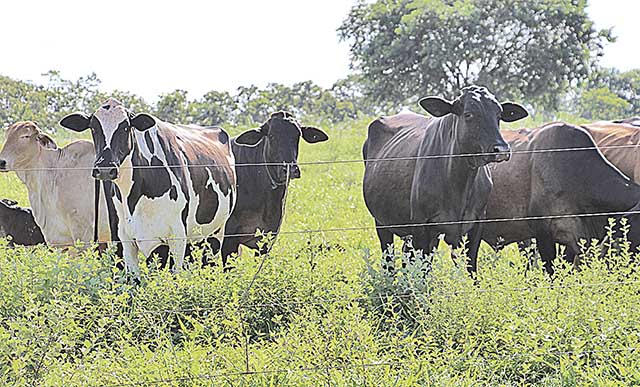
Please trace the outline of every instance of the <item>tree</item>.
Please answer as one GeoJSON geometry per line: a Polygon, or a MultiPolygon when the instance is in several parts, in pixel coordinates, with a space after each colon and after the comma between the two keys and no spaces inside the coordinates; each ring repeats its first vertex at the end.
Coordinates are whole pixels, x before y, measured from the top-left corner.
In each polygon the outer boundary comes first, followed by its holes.
{"type": "Polygon", "coordinates": [[[629,71],[623,72],[613,68],[600,68],[592,74],[587,85],[587,89],[605,88],[609,90],[619,97],[626,101],[629,105],[628,110],[625,114],[630,115],[639,115],[640,111],[640,69],[634,69],[629,71]]]}
{"type": "Polygon", "coordinates": [[[187,96],[187,91],[178,89],[169,93],[161,94],[159,100],[156,105],[155,111],[155,115],[162,120],[173,123],[181,123],[186,124],[191,122],[190,105],[187,96]]]}
{"type": "Polygon", "coordinates": [[[601,88],[590,89],[584,92],[581,97],[579,103],[580,111],[580,115],[585,118],[593,120],[609,120],[625,118],[629,108],[630,104],[622,98],[618,96],[606,87],[599,87],[601,88]]]}
{"type": "Polygon", "coordinates": [[[233,115],[237,107],[236,103],[232,96],[227,92],[209,91],[199,100],[192,102],[190,109],[193,115],[194,123],[211,126],[215,125],[220,126],[224,126],[233,121],[233,115]]]}
{"type": "Polygon", "coordinates": [[[429,94],[443,95],[450,98],[456,95],[459,89],[470,84],[483,84],[501,98],[521,98],[554,108],[567,88],[587,78],[590,69],[602,53],[603,44],[613,39],[609,30],[596,30],[586,12],[586,0],[379,0],[373,3],[360,2],[352,8],[347,18],[338,29],[340,39],[350,42],[351,66],[363,76],[366,95],[379,102],[414,103],[419,97],[429,94]]]}

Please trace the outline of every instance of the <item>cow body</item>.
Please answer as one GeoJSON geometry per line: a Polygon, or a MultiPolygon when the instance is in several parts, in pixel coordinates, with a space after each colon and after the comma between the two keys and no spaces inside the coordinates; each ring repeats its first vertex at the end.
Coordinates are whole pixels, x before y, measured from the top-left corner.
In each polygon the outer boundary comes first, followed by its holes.
{"type": "MultiPolygon", "coordinates": [[[[439,235],[444,233],[446,242],[459,246],[464,236],[469,235],[468,255],[469,259],[468,268],[470,272],[475,272],[477,252],[480,241],[480,224],[473,222],[484,217],[486,204],[491,190],[491,179],[485,164],[508,159],[509,148],[499,135],[498,120],[503,116],[514,114],[515,119],[526,117],[526,111],[515,104],[504,105],[504,110],[484,88],[472,87],[463,89],[463,95],[442,111],[436,108],[435,115],[440,117],[429,118],[412,113],[380,118],[369,125],[368,136],[363,148],[365,167],[363,187],[365,203],[375,220],[378,234],[383,252],[393,246],[393,234],[403,237],[411,236],[413,247],[429,254],[437,245],[439,235]],[[473,153],[482,155],[460,157],[460,155],[473,153]],[[449,223],[454,224],[438,224],[425,226],[424,223],[449,223]]],[[[387,257],[387,264],[392,264],[393,258],[387,257]]],[[[432,108],[421,103],[425,109],[432,108]]]]}
{"type": "Polygon", "coordinates": [[[39,226],[36,223],[30,208],[19,207],[16,202],[6,199],[0,199],[0,237],[10,237],[9,245],[22,245],[29,246],[46,243],[39,226]]]}
{"type": "MultiPolygon", "coordinates": [[[[82,140],[75,141],[62,148],[58,148],[54,141],[40,130],[35,123],[27,121],[14,124],[6,132],[6,141],[0,156],[0,169],[5,170],[14,170],[21,181],[26,185],[30,202],[35,220],[48,244],[54,246],[71,246],[79,241],[87,244],[93,240],[94,222],[94,182],[91,176],[94,157],[94,147],[90,141],[82,140]]],[[[101,199],[99,225],[99,241],[106,242],[111,238],[105,201],[101,199]]]]}
{"type": "Polygon", "coordinates": [[[235,209],[228,221],[226,230],[229,237],[225,238],[222,249],[223,264],[232,253],[238,253],[240,244],[259,251],[263,255],[271,247],[267,244],[259,246],[261,238],[255,235],[257,230],[277,235],[281,226],[284,213],[286,195],[290,181],[300,177],[300,171],[297,164],[298,148],[300,138],[309,143],[328,141],[328,136],[320,129],[300,125],[290,113],[282,111],[274,113],[259,129],[250,130],[233,139],[231,144],[236,163],[237,183],[237,201],[235,209]]]}
{"type": "MultiPolygon", "coordinates": [[[[487,207],[487,219],[506,219],[629,211],[640,202],[640,188],[607,161],[595,146],[592,137],[583,128],[563,123],[553,123],[536,129],[525,129],[518,131],[504,131],[503,136],[509,143],[514,153],[510,162],[489,166],[494,184],[487,207]],[[581,148],[580,150],[548,152],[544,150],[581,148]]],[[[494,246],[535,238],[547,272],[553,273],[552,261],[556,255],[555,243],[566,245],[566,258],[572,261],[580,251],[579,243],[580,239],[604,238],[608,216],[575,217],[575,216],[550,219],[488,222],[483,229],[483,239],[494,246]]]]}
{"type": "Polygon", "coordinates": [[[581,125],[591,134],[599,148],[606,158],[626,175],[632,178],[636,183],[640,183],[640,127],[633,125],[632,122],[640,122],[638,118],[615,122],[611,122],[603,121],[585,125],[581,125]]]}
{"type": "Polygon", "coordinates": [[[114,189],[110,194],[114,207],[110,214],[110,222],[114,233],[121,242],[126,266],[130,271],[138,272],[138,251],[148,257],[158,246],[167,245],[175,260],[174,270],[181,270],[188,242],[208,239],[214,244],[213,249],[217,251],[221,247],[226,221],[233,209],[236,197],[235,190],[236,180],[229,136],[223,129],[175,125],[160,121],[146,114],[135,116],[128,112],[118,101],[108,100],[90,117],[75,114],[64,119],[62,125],[78,131],[92,127],[97,156],[95,161],[94,178],[114,181],[114,189]]]}

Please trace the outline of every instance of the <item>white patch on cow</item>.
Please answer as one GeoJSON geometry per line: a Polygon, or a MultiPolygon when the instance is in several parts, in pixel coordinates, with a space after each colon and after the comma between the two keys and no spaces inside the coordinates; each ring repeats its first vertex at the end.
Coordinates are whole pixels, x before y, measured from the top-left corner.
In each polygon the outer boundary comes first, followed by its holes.
{"type": "Polygon", "coordinates": [[[94,117],[100,122],[105,139],[105,149],[111,147],[111,142],[114,134],[121,122],[122,122],[128,119],[128,113],[123,105],[118,101],[112,98],[108,98],[94,114],[94,117]]]}
{"type": "MultiPolygon", "coordinates": [[[[140,197],[132,214],[128,206],[127,200],[133,185],[133,175],[131,167],[131,155],[126,157],[121,168],[122,173],[116,181],[122,195],[122,202],[115,201],[117,214],[119,218],[118,233],[121,240],[134,240],[135,242],[126,244],[125,261],[133,271],[137,273],[137,251],[141,252],[148,257],[154,249],[162,244],[168,244],[173,254],[182,253],[187,236],[191,242],[203,239],[220,229],[219,238],[236,202],[231,203],[231,195],[224,195],[219,184],[213,178],[211,171],[207,169],[209,177],[206,183],[207,187],[210,185],[218,197],[219,204],[212,222],[203,225],[196,222],[195,217],[200,199],[194,192],[191,175],[188,167],[184,169],[190,199],[185,230],[182,220],[182,212],[187,203],[187,199],[181,188],[178,180],[167,166],[167,159],[158,140],[159,132],[157,126],[147,130],[154,146],[154,152],[149,149],[143,132],[135,131],[134,139],[141,156],[149,160],[154,156],[160,160],[170,177],[171,185],[176,187],[177,200],[170,199],[170,190],[156,198],[140,197]]],[[[234,158],[230,149],[226,162],[234,164],[234,158]]],[[[180,151],[176,148],[178,158],[186,165],[186,161],[180,151]]],[[[236,191],[232,188],[233,198],[236,199],[236,191]]]]}

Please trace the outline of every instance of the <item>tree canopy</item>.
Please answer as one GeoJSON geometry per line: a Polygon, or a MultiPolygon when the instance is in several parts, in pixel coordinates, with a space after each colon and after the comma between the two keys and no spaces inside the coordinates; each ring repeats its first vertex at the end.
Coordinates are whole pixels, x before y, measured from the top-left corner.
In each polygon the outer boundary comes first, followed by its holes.
{"type": "Polygon", "coordinates": [[[362,77],[367,95],[377,101],[412,102],[429,93],[453,97],[461,87],[471,84],[480,84],[488,87],[501,98],[517,98],[553,109],[570,86],[574,86],[587,79],[591,70],[602,52],[603,44],[613,39],[610,30],[596,30],[586,13],[586,0],[379,0],[372,3],[361,1],[354,6],[338,30],[340,38],[350,43],[351,65],[362,77]]]}

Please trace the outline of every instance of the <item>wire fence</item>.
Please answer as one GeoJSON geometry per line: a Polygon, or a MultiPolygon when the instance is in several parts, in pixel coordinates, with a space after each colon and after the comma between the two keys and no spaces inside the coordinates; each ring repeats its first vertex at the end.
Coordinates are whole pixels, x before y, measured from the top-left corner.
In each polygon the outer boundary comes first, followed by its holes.
{"type": "MultiPolygon", "coordinates": [[[[516,150],[509,152],[486,152],[455,154],[447,154],[414,156],[394,157],[363,159],[349,159],[327,160],[305,161],[295,163],[301,166],[311,166],[339,164],[354,164],[373,163],[422,160],[439,159],[449,159],[473,157],[492,157],[501,154],[507,154],[516,155],[550,153],[617,149],[637,149],[640,145],[632,144],[626,144],[624,145],[592,146],[588,147],[553,148],[543,149],[521,150],[516,150]]],[[[238,163],[231,163],[218,162],[210,164],[148,165],[134,165],[120,166],[119,169],[147,169],[190,168],[205,167],[210,168],[231,166],[236,167],[282,166],[287,164],[283,162],[238,163]]],[[[7,168],[2,169],[3,172],[35,172],[58,171],[90,171],[94,169],[93,165],[85,166],[63,167],[7,168]]]]}
{"type": "MultiPolygon", "coordinates": [[[[630,210],[626,211],[616,211],[585,213],[532,216],[503,218],[481,219],[474,219],[455,221],[426,222],[418,223],[408,223],[385,225],[359,226],[331,228],[324,228],[280,231],[271,233],[275,236],[307,234],[348,232],[357,231],[370,231],[378,229],[386,229],[390,230],[399,229],[409,229],[419,227],[432,227],[471,224],[479,224],[513,222],[551,220],[574,218],[605,217],[626,217],[640,214],[640,210],[630,210]]],[[[135,239],[99,241],[102,243],[125,243],[156,242],[164,244],[170,241],[178,241],[182,240],[191,241],[203,241],[211,235],[190,235],[192,236],[176,237],[142,238],[135,239]]],[[[224,234],[224,238],[260,237],[269,235],[269,233],[256,232],[258,233],[242,233],[224,234]]],[[[53,247],[71,247],[80,245],[84,242],[76,243],[52,243],[47,245],[53,247]]]]}
{"type": "MultiPolygon", "coordinates": [[[[348,297],[316,298],[312,300],[298,299],[286,299],[270,302],[247,303],[246,298],[260,272],[261,264],[250,283],[243,291],[244,302],[239,306],[244,310],[286,306],[291,307],[343,303],[356,303],[367,302],[380,298],[408,299],[422,296],[427,297],[454,297],[466,294],[495,293],[534,292],[544,290],[601,288],[608,287],[637,286],[640,281],[613,281],[594,283],[579,283],[511,288],[473,288],[462,291],[453,291],[397,293],[393,292],[376,296],[361,295],[348,297]]],[[[167,378],[150,379],[140,382],[126,382],[111,384],[103,384],[103,387],[111,387],[147,385],[155,385],[176,382],[189,382],[195,379],[206,380],[297,373],[327,372],[331,370],[363,369],[381,367],[401,367],[418,366],[430,362],[418,360],[398,360],[371,362],[366,359],[351,359],[347,364],[336,364],[291,368],[281,368],[269,370],[250,370],[249,357],[249,345],[248,337],[245,344],[246,357],[243,371],[200,374],[167,378]]],[[[373,226],[359,226],[278,231],[277,236],[322,233],[331,233],[385,229],[408,229],[416,227],[432,227],[471,224],[551,220],[574,218],[632,216],[640,214],[640,210],[630,210],[565,214],[554,214],[505,218],[440,221],[373,226]]],[[[322,165],[408,161],[416,160],[495,156],[495,153],[471,153],[469,154],[449,154],[390,158],[326,160],[299,162],[298,165],[322,165]]],[[[218,311],[225,306],[227,302],[220,302],[204,308],[184,308],[148,310],[132,308],[128,313],[139,315],[178,314],[194,314],[218,311]]],[[[617,146],[565,148],[513,151],[511,155],[634,148],[638,145],[615,145],[617,146]]],[[[538,356],[584,356],[601,353],[639,351],[638,347],[619,348],[582,351],[550,351],[534,354],[538,356]]],[[[107,241],[112,243],[167,242],[174,240],[203,240],[209,235],[189,235],[181,237],[176,236],[160,238],[107,241]]],[[[249,163],[227,164],[222,163],[190,165],[187,167],[221,167],[226,166],[243,167],[282,166],[283,163],[249,163]]],[[[23,172],[65,170],[92,170],[93,166],[82,167],[9,169],[5,171],[23,172]]],[[[535,355],[528,353],[516,353],[510,355],[490,358],[480,357],[480,361],[500,361],[535,355]]],[[[121,168],[143,169],[158,168],[181,168],[186,167],[181,165],[161,165],[157,166],[130,166],[121,168]]],[[[225,234],[225,238],[237,238],[258,236],[254,233],[225,234]]],[[[109,318],[122,316],[122,312],[100,315],[109,318]]],[[[50,244],[54,247],[69,247],[73,244],[50,244]]],[[[468,357],[468,361],[476,358],[468,357]]]]}
{"type": "MultiPolygon", "coordinates": [[[[302,373],[313,373],[330,371],[335,370],[351,370],[382,367],[398,367],[419,366],[428,365],[435,362],[432,360],[422,360],[418,359],[410,360],[397,360],[373,362],[363,359],[359,362],[360,359],[352,359],[348,364],[330,364],[319,366],[280,369],[248,371],[222,372],[218,373],[190,375],[185,377],[150,379],[140,382],[128,382],[109,384],[102,384],[101,387],[130,387],[142,385],[154,385],[166,383],[199,380],[205,379],[210,380],[228,378],[236,379],[240,377],[251,376],[265,376],[281,374],[302,373]]],[[[609,353],[632,352],[640,350],[640,347],[622,347],[616,348],[595,350],[577,351],[549,351],[541,353],[519,353],[506,356],[488,357],[479,357],[478,362],[483,363],[497,361],[503,361],[536,356],[554,356],[558,357],[567,356],[579,357],[601,353],[609,353]]],[[[469,356],[462,356],[454,360],[473,360],[476,358],[469,356]]]]}

